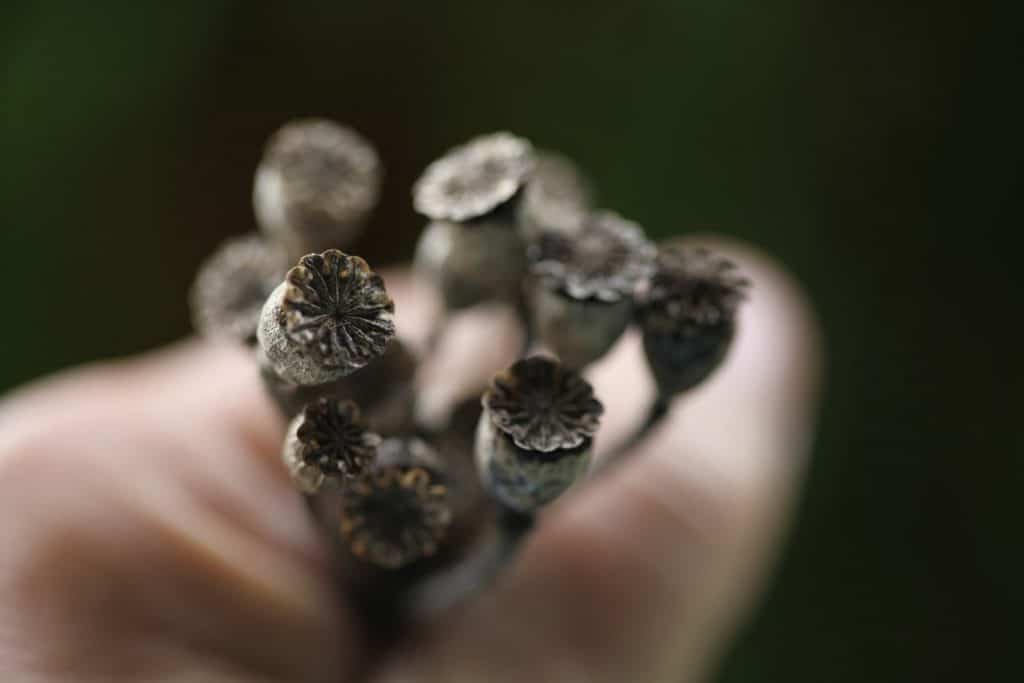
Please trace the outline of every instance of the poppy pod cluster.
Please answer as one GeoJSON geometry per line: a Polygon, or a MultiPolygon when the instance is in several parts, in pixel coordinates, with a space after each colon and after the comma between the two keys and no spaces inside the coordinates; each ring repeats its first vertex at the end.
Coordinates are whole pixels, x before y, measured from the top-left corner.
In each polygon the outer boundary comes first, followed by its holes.
{"type": "Polygon", "coordinates": [[[447,314],[437,317],[440,334],[451,315],[480,304],[504,304],[516,310],[527,340],[522,358],[495,372],[482,393],[464,397],[446,422],[418,422],[419,364],[430,361],[431,346],[422,350],[396,337],[396,309],[383,278],[362,257],[344,251],[364,227],[379,196],[382,167],[374,148],[354,130],[320,118],[289,123],[271,137],[256,173],[253,194],[257,231],[224,243],[201,267],[190,296],[196,329],[207,338],[248,348],[269,394],[289,422],[281,448],[281,463],[333,549],[343,575],[359,576],[359,590],[392,596],[391,605],[445,604],[487,586],[537,523],[537,513],[583,480],[591,466],[604,408],[584,374],[633,326],[641,336],[647,362],[659,391],[653,402],[660,417],[671,399],[707,379],[726,357],[747,283],[728,261],[675,240],[655,245],[638,224],[610,210],[595,208],[593,187],[573,161],[505,131],[481,136],[453,148],[428,165],[412,189],[412,208],[426,219],[413,257],[421,286],[436,288],[447,314]]]}

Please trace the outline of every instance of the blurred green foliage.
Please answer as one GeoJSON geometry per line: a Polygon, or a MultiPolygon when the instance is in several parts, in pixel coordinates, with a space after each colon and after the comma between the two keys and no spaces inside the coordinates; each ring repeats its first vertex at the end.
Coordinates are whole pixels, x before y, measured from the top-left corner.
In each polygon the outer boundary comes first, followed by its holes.
{"type": "Polygon", "coordinates": [[[253,229],[248,188],[264,139],[281,122],[298,115],[323,114],[350,123],[377,143],[388,168],[384,202],[358,251],[375,262],[407,259],[420,224],[409,206],[408,187],[424,165],[444,149],[479,132],[506,127],[571,156],[592,172],[604,203],[641,222],[657,237],[687,231],[726,233],[755,242],[781,259],[804,282],[822,319],[828,343],[829,373],[821,430],[798,522],[770,590],[722,667],[720,681],[969,681],[1022,679],[1011,649],[1020,634],[1022,554],[1015,494],[1023,448],[1012,416],[1023,388],[1018,358],[1022,283],[1017,264],[1021,163],[1020,17],[988,4],[654,0],[639,2],[379,2],[371,3],[60,3],[5,2],[0,12],[0,277],[8,302],[0,345],[0,390],[71,363],[139,351],[187,333],[186,291],[199,259],[225,236],[253,229]]]}

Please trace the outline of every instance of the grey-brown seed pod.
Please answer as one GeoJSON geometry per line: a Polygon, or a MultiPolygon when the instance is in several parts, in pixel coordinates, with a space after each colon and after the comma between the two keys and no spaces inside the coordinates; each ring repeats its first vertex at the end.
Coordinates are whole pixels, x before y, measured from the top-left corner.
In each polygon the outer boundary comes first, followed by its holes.
{"type": "Polygon", "coordinates": [[[427,465],[402,462],[407,455],[414,460],[422,455],[410,454],[409,450],[430,450],[423,443],[413,439],[387,439],[380,446],[381,459],[371,473],[348,486],[341,497],[338,525],[342,538],[353,555],[366,562],[387,569],[397,569],[435,554],[444,540],[453,518],[448,498],[449,493],[440,471],[427,465]]]}
{"type": "Polygon", "coordinates": [[[287,431],[282,458],[296,486],[305,493],[316,493],[329,480],[340,484],[364,475],[371,469],[381,437],[369,431],[355,402],[328,398],[322,398],[307,405],[304,410],[293,419],[287,431]]]}
{"type": "Polygon", "coordinates": [[[282,279],[287,269],[287,260],[283,250],[254,234],[226,239],[201,265],[190,294],[190,304],[194,328],[203,336],[255,345],[260,312],[269,294],[282,279]]]}
{"type": "Polygon", "coordinates": [[[523,235],[528,239],[535,239],[546,232],[570,236],[577,234],[582,230],[590,210],[593,193],[591,183],[573,161],[558,153],[549,151],[538,151],[534,170],[525,186],[518,207],[518,223],[523,235]]]}
{"type": "Polygon", "coordinates": [[[449,221],[432,221],[421,234],[415,253],[414,263],[418,273],[437,287],[448,310],[459,310],[487,300],[513,301],[518,298],[527,266],[524,243],[514,227],[503,221],[483,219],[469,223],[457,223],[449,221]]]}
{"type": "Polygon", "coordinates": [[[483,410],[477,429],[475,449],[479,473],[485,488],[506,507],[522,512],[530,512],[558,497],[585,473],[590,461],[593,438],[597,431],[603,407],[594,396],[591,385],[578,374],[549,358],[537,356],[518,361],[505,371],[496,375],[482,399],[483,410]]]}
{"type": "Polygon", "coordinates": [[[535,335],[558,356],[561,361],[572,368],[581,369],[607,352],[628,326],[633,314],[633,293],[651,272],[655,250],[637,225],[610,212],[598,212],[589,216],[583,230],[575,236],[545,233],[531,243],[528,252],[532,264],[526,288],[531,327],[535,335]]]}
{"type": "Polygon", "coordinates": [[[532,171],[534,162],[532,145],[525,139],[506,132],[498,132],[477,137],[465,144],[452,149],[441,158],[429,165],[413,186],[413,202],[415,210],[433,220],[447,220],[459,222],[480,218],[494,211],[516,197],[532,171]]]}
{"type": "Polygon", "coordinates": [[[309,254],[303,257],[268,298],[262,310],[258,334],[259,342],[267,360],[283,380],[300,385],[316,385],[334,381],[361,368],[384,353],[395,332],[393,317],[394,305],[387,293],[382,278],[371,270],[362,258],[345,254],[337,250],[328,250],[320,254],[309,254]]]}
{"type": "Polygon", "coordinates": [[[689,246],[672,240],[659,248],[656,269],[647,289],[639,298],[637,317],[642,331],[645,354],[662,396],[670,396],[686,391],[706,379],[723,361],[735,335],[737,310],[750,283],[739,274],[732,262],[714,255],[707,249],[689,246]]]}
{"type": "Polygon", "coordinates": [[[374,148],[354,130],[325,119],[305,119],[287,123],[269,139],[255,176],[253,199],[257,221],[268,237],[286,245],[294,258],[303,253],[348,245],[355,237],[378,198],[382,173],[380,161],[374,148]]]}

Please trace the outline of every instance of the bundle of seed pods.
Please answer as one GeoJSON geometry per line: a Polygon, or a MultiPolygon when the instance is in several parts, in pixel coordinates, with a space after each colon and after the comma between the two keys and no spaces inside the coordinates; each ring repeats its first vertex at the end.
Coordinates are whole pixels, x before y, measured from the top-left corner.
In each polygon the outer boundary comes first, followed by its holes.
{"type": "Polygon", "coordinates": [[[375,149],[355,131],[327,120],[299,120],[272,135],[255,175],[253,200],[259,232],[227,241],[201,267],[190,297],[195,325],[203,335],[253,347],[267,391],[290,421],[282,448],[282,462],[335,552],[342,574],[370,609],[396,608],[413,615],[434,612],[484,587],[510,559],[534,523],[534,514],[587,474],[603,408],[582,372],[608,351],[630,325],[638,327],[657,391],[647,420],[609,458],[628,452],[667,412],[672,400],[704,380],[722,361],[735,334],[736,312],[748,284],[728,261],[675,241],[652,245],[639,226],[613,212],[593,208],[591,185],[571,161],[509,133],[486,134],[451,150],[427,167],[413,188],[413,208],[428,219],[413,259],[421,286],[435,287],[445,308],[430,339],[440,338],[447,321],[464,309],[496,301],[513,308],[524,329],[524,357],[496,373],[484,393],[459,404],[440,425],[417,421],[417,366],[434,351],[434,343],[416,350],[396,337],[395,308],[383,280],[361,257],[342,252],[359,234],[378,198],[382,171],[375,149]]]}

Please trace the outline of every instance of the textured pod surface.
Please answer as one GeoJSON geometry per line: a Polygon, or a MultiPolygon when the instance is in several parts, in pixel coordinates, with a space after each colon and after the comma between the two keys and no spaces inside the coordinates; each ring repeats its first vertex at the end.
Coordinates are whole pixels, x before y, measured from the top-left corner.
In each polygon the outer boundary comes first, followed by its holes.
{"type": "Polygon", "coordinates": [[[262,311],[258,337],[267,358],[282,378],[299,385],[324,384],[351,373],[383,354],[394,334],[393,304],[385,289],[383,281],[360,257],[347,255],[337,250],[328,250],[321,254],[309,254],[287,273],[285,282],[273,292],[262,311]]]}
{"type": "Polygon", "coordinates": [[[256,173],[253,200],[258,223],[268,236],[283,243],[301,245],[306,252],[345,245],[356,235],[362,221],[377,202],[382,174],[379,158],[372,146],[354,130],[324,119],[307,119],[286,124],[270,138],[256,173]]]}
{"type": "Polygon", "coordinates": [[[380,436],[370,431],[361,416],[358,406],[352,401],[329,398],[322,398],[307,405],[300,415],[296,436],[297,453],[305,463],[317,467],[325,476],[352,479],[366,473],[370,468],[381,440],[380,436]]]}
{"type": "Polygon", "coordinates": [[[595,398],[591,385],[578,374],[549,358],[535,356],[518,361],[506,370],[496,375],[482,398],[485,414],[498,430],[508,435],[518,448],[528,451],[546,453],[579,447],[597,432],[604,406],[595,398]]]}
{"type": "Polygon", "coordinates": [[[429,165],[413,187],[413,203],[416,211],[434,220],[464,221],[481,217],[493,211],[515,197],[531,173],[534,163],[532,145],[525,139],[506,132],[500,132],[478,137],[461,146],[452,149],[441,158],[429,165]]]}
{"type": "Polygon", "coordinates": [[[639,298],[637,315],[642,331],[645,354],[662,395],[670,395],[682,392],[702,382],[720,365],[727,353],[735,334],[737,311],[749,284],[730,261],[717,257],[705,248],[687,246],[678,242],[670,242],[659,248],[656,269],[645,292],[639,298]]]}
{"type": "Polygon", "coordinates": [[[475,447],[478,471],[483,487],[505,506],[521,512],[530,512],[554,500],[585,475],[590,462],[592,440],[588,437],[575,448],[546,453],[526,451],[518,447],[509,435],[497,428],[491,416],[485,411],[478,424],[475,447]]]}
{"type": "Polygon", "coordinates": [[[485,219],[469,224],[461,224],[448,221],[435,221],[429,224],[422,234],[416,249],[415,264],[418,271],[437,286],[448,309],[453,310],[464,308],[489,300],[512,301],[518,297],[527,267],[525,246],[517,231],[506,222],[485,219]]]}
{"type": "MultiPolygon", "coordinates": [[[[340,504],[339,529],[354,557],[387,569],[396,569],[420,559],[434,556],[453,522],[448,489],[438,471],[427,466],[391,463],[379,464],[368,476],[356,481],[345,490],[340,504]]],[[[408,444],[411,440],[390,439],[385,442],[384,451],[393,443],[408,444]]]]}
{"type": "Polygon", "coordinates": [[[282,279],[287,269],[287,260],[283,250],[256,235],[247,235],[228,239],[201,265],[191,291],[190,304],[194,328],[203,336],[251,344],[255,343],[261,309],[268,296],[282,279]]]}
{"type": "Polygon", "coordinates": [[[589,215],[583,229],[575,235],[548,232],[531,242],[529,252],[532,273],[544,286],[576,299],[596,299],[609,302],[630,298],[640,283],[652,273],[655,247],[646,239],[640,226],[609,211],[599,211],[589,215]]]}
{"type": "Polygon", "coordinates": [[[567,367],[580,370],[601,357],[613,346],[627,328],[633,317],[633,301],[629,299],[608,302],[592,299],[578,300],[535,283],[529,289],[529,309],[532,327],[537,336],[559,359],[567,367]]]}

